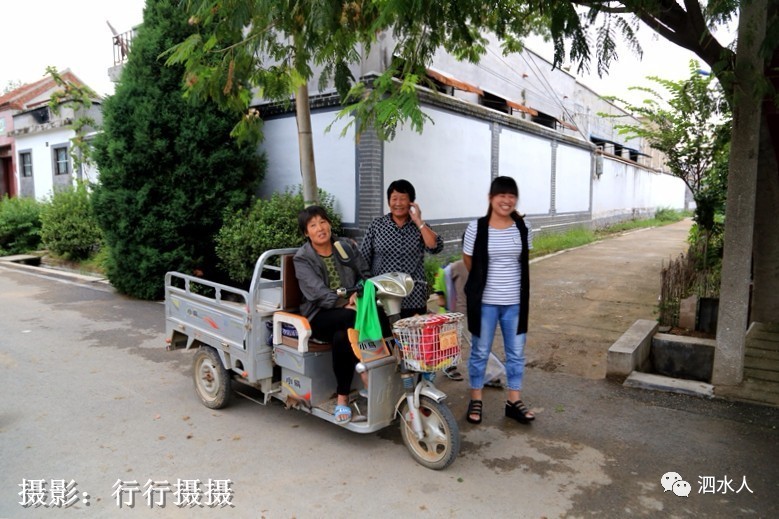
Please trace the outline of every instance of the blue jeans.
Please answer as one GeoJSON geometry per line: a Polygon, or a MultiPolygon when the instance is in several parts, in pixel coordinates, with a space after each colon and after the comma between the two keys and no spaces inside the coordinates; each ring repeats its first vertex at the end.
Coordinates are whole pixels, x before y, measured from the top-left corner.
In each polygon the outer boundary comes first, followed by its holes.
{"type": "Polygon", "coordinates": [[[483,389],[485,374],[489,354],[491,350],[497,324],[500,323],[501,331],[503,337],[506,362],[507,386],[509,390],[521,390],[525,363],[524,348],[526,341],[526,334],[517,334],[519,314],[519,305],[501,305],[481,304],[481,336],[473,336],[471,343],[471,352],[468,366],[471,389],[483,389]]]}

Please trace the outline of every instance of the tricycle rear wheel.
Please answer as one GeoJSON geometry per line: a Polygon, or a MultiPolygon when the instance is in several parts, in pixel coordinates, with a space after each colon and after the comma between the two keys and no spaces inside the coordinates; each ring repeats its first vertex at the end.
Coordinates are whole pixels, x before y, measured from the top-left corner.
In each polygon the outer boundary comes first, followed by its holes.
{"type": "Polygon", "coordinates": [[[231,396],[231,378],[229,372],[225,369],[219,356],[215,349],[209,346],[201,346],[195,354],[193,364],[193,371],[194,383],[197,395],[205,406],[212,409],[220,409],[227,405],[231,396]]]}
{"type": "Polygon", "coordinates": [[[454,461],[459,453],[460,445],[459,430],[456,420],[447,406],[426,396],[421,396],[419,412],[424,434],[423,438],[419,439],[413,430],[409,413],[408,401],[404,401],[400,407],[401,415],[400,425],[402,438],[413,458],[422,465],[430,469],[439,470],[446,468],[454,461]]]}

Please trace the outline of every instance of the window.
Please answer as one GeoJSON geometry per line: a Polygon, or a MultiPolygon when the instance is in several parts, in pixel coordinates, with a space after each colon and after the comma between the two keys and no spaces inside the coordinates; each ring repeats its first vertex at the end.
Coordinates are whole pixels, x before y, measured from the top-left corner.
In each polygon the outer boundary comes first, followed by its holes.
{"type": "Polygon", "coordinates": [[[69,160],[68,151],[66,147],[60,147],[53,150],[55,162],[55,175],[65,175],[69,173],[69,160]]]}
{"type": "Polygon", "coordinates": [[[32,177],[33,173],[32,166],[32,156],[31,152],[25,152],[19,154],[21,167],[21,177],[32,177]]]}
{"type": "Polygon", "coordinates": [[[541,125],[552,129],[556,129],[557,119],[552,116],[545,113],[539,111],[536,115],[531,117],[531,121],[541,125]]]}
{"type": "Polygon", "coordinates": [[[482,105],[496,110],[505,113],[511,113],[511,110],[506,100],[501,97],[485,91],[482,96],[482,105]]]}

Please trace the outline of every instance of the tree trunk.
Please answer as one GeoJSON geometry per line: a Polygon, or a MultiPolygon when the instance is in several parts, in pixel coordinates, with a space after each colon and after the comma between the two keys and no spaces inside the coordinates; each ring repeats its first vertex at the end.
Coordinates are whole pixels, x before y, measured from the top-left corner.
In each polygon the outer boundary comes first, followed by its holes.
{"type": "Polygon", "coordinates": [[[313,141],[310,108],[310,102],[307,83],[303,83],[297,90],[296,97],[296,117],[298,132],[299,156],[303,190],[304,206],[306,207],[320,203],[318,202],[318,189],[316,177],[314,148],[313,141]]]}
{"type": "Polygon", "coordinates": [[[755,231],[753,255],[754,266],[753,275],[754,281],[752,291],[752,309],[750,320],[763,323],[779,322],[779,225],[775,224],[779,213],[779,172],[766,116],[764,113],[760,137],[760,151],[757,182],[760,187],[757,191],[757,201],[755,207],[755,231]]]}
{"type": "Polygon", "coordinates": [[[763,73],[763,63],[759,54],[759,47],[765,35],[767,0],[755,0],[742,3],[738,28],[739,42],[736,54],[732,138],[729,164],[725,230],[725,246],[723,260],[716,348],[712,378],[712,383],[719,385],[737,385],[743,378],[745,336],[748,323],[749,293],[753,239],[762,97],[755,90],[763,73]]]}
{"type": "MultiPolygon", "coordinates": [[[[758,177],[753,253],[753,287],[751,321],[767,323],[772,322],[779,323],[779,225],[775,224],[779,207],[779,150],[777,146],[779,142],[779,110],[770,93],[764,100],[762,119],[758,177]]],[[[779,48],[774,53],[765,75],[772,81],[774,88],[779,88],[779,74],[776,69],[779,65],[779,48]]]]}

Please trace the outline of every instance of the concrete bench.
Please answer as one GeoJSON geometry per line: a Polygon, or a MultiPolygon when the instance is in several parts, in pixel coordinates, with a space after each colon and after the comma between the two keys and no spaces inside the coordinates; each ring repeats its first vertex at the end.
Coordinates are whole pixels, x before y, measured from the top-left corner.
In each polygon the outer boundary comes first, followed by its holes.
{"type": "Polygon", "coordinates": [[[648,368],[652,339],[659,326],[657,322],[652,320],[638,320],[608,349],[606,378],[623,381],[635,370],[640,370],[648,368]]]}

